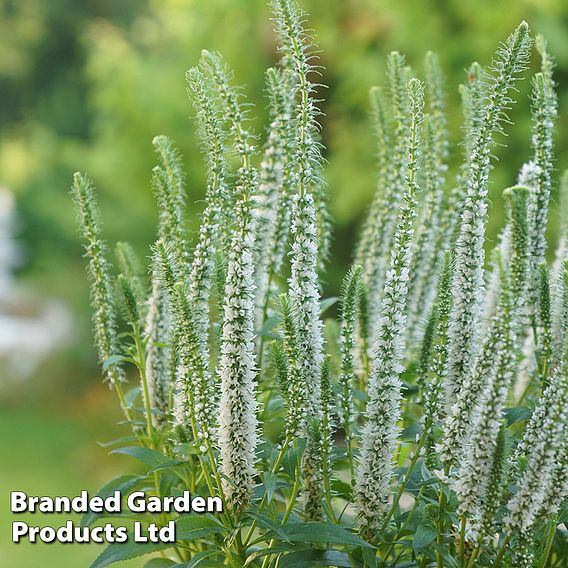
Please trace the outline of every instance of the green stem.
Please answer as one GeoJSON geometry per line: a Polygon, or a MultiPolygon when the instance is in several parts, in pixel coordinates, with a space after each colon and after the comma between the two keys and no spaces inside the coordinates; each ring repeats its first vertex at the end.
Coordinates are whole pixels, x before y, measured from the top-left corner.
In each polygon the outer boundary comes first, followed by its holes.
{"type": "MultiPolygon", "coordinates": [[[[442,483],[440,483],[439,506],[439,517],[437,525],[438,532],[436,541],[438,545],[438,550],[436,551],[437,567],[439,568],[443,568],[443,558],[440,549],[443,546],[444,540],[445,523],[444,518],[446,506],[446,497],[445,493],[443,489],[442,483]]],[[[444,476],[447,477],[449,473],[449,466],[445,466],[444,476]]]]}
{"type": "MultiPolygon", "coordinates": [[[[300,473],[299,466],[296,467],[294,486],[293,486],[291,495],[281,522],[282,526],[286,524],[293,510],[296,500],[298,494],[300,489],[300,473]]],[[[267,568],[269,564],[270,555],[266,555],[264,559],[261,568],[267,568]]],[[[275,543],[275,539],[272,539],[269,543],[268,547],[269,549],[273,547],[275,543]]]]}
{"type": "MultiPolygon", "coordinates": [[[[271,473],[275,474],[278,472],[286,453],[286,451],[291,441],[290,436],[287,436],[283,443],[276,460],[271,470],[271,473]]],[[[257,525],[257,521],[253,520],[244,542],[244,546],[247,547],[253,535],[255,529],[257,525]]],[[[258,512],[261,513],[269,502],[265,493],[262,498],[258,508],[258,512]]]]}
{"type": "Polygon", "coordinates": [[[132,419],[129,408],[126,402],[122,388],[121,382],[116,382],[115,387],[119,400],[122,411],[127,421],[132,425],[132,419]]]}
{"type": "Polygon", "coordinates": [[[473,568],[475,561],[481,550],[481,546],[480,543],[478,543],[471,556],[467,564],[467,568],[473,568]]]}
{"type": "Polygon", "coordinates": [[[385,530],[390,520],[396,509],[409,481],[420,455],[420,451],[424,443],[427,434],[423,432],[418,442],[413,456],[410,463],[402,484],[401,484],[390,509],[387,514],[379,531],[381,535],[385,530]]]}
{"type": "Polygon", "coordinates": [[[390,544],[384,556],[386,561],[390,555],[393,551],[397,543],[403,532],[409,524],[413,517],[418,507],[424,486],[422,486],[418,494],[415,499],[414,505],[412,509],[409,513],[406,519],[397,532],[393,540],[390,544]]]}
{"type": "MultiPolygon", "coordinates": [[[[263,304],[262,321],[262,325],[266,321],[268,310],[270,295],[270,290],[272,283],[273,272],[270,270],[268,278],[266,293],[263,304]]],[[[259,361],[262,365],[263,354],[265,342],[265,335],[263,335],[260,340],[259,351],[259,361]]]]}
{"type": "Polygon", "coordinates": [[[152,413],[146,370],[145,355],[138,326],[134,326],[133,331],[137,360],[137,364],[141,379],[143,390],[144,404],[146,416],[148,435],[151,441],[151,446],[154,447],[155,443],[155,432],[153,422],[152,413]]]}
{"type": "Polygon", "coordinates": [[[464,514],[461,518],[460,531],[460,566],[464,567],[465,561],[465,537],[467,520],[464,514]]]}
{"type": "Polygon", "coordinates": [[[512,534],[511,533],[506,536],[500,548],[495,561],[493,565],[493,568],[499,568],[499,567],[504,556],[509,542],[511,538],[512,534]]]}
{"type": "Polygon", "coordinates": [[[556,530],[557,519],[555,517],[550,523],[547,535],[545,546],[543,553],[542,560],[538,568],[546,568],[550,554],[556,530]]]}

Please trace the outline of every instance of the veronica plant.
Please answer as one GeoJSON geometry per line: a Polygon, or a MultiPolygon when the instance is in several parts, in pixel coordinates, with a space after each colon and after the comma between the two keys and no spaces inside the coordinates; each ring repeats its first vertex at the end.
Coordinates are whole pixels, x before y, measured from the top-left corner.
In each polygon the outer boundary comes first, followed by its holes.
{"type": "MultiPolygon", "coordinates": [[[[306,18],[295,0],[270,0],[280,59],[266,74],[269,123],[262,139],[251,128],[249,105],[220,54],[206,52],[186,76],[207,171],[200,231],[193,236],[186,233],[183,158],[168,137],[154,138],[158,161],[152,174],[160,221],[147,275],[127,243],[117,246],[117,270],[111,265],[100,225],[94,186],[83,174],[76,174],[73,187],[90,276],[96,345],[106,381],[117,394],[132,437],[116,442],[116,451],[144,461],[147,473],[116,478],[100,492],[139,490],[163,498],[188,490],[195,495],[220,496],[224,511],[205,515],[166,513],[140,522],[175,523],[176,543],[111,545],[92,563],[95,568],[153,553],[146,566],[306,567],[311,566],[392,567],[562,566],[568,555],[567,531],[568,275],[565,222],[560,229],[554,267],[547,267],[545,234],[550,198],[556,184],[553,154],[554,122],[557,112],[552,59],[541,37],[536,42],[541,68],[532,81],[530,160],[520,168],[518,183],[503,193],[508,215],[490,262],[486,258],[492,154],[509,123],[505,114],[530,59],[532,38],[525,21],[513,31],[486,69],[474,62],[462,87],[465,138],[460,146],[449,142],[444,74],[434,53],[426,56],[424,82],[397,51],[388,56],[386,86],[371,89],[371,103],[378,144],[378,185],[341,292],[336,323],[320,274],[329,249],[329,222],[319,118],[323,106],[313,37],[304,27],[306,18]]],[[[567,173],[561,191],[566,203],[567,173]]]]}

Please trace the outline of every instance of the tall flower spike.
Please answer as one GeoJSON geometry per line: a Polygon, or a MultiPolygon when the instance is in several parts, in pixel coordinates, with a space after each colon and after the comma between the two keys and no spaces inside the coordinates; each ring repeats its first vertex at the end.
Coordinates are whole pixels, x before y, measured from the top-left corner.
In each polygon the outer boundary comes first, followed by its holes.
{"type": "Polygon", "coordinates": [[[312,194],[294,194],[292,214],[292,231],[293,239],[290,252],[291,274],[289,280],[289,297],[296,328],[298,353],[297,365],[305,374],[306,386],[308,394],[307,407],[309,416],[319,416],[320,402],[320,371],[323,360],[323,344],[322,323],[319,316],[320,310],[320,297],[317,272],[318,250],[316,214],[312,194]]]}
{"type": "Polygon", "coordinates": [[[421,219],[414,243],[413,262],[410,273],[409,299],[408,303],[409,323],[407,335],[409,339],[418,340],[421,331],[420,325],[431,306],[435,292],[435,282],[436,272],[439,267],[439,244],[440,216],[442,208],[443,190],[443,178],[440,174],[443,167],[440,161],[441,157],[436,146],[434,123],[428,114],[425,119],[423,151],[424,189],[426,195],[422,210],[421,219]]]}
{"type": "Polygon", "coordinates": [[[72,191],[80,221],[82,235],[86,243],[86,256],[88,260],[88,272],[91,283],[91,301],[93,312],[93,320],[96,345],[100,362],[103,366],[105,377],[111,386],[115,386],[125,380],[124,372],[117,363],[108,363],[109,358],[119,353],[119,342],[117,334],[116,319],[109,264],[106,255],[106,244],[102,239],[98,219],[98,213],[93,186],[90,180],[82,174],[77,172],[74,176],[72,191]]]}
{"type": "Polygon", "coordinates": [[[188,428],[193,435],[194,442],[201,451],[205,451],[205,447],[201,445],[201,440],[210,438],[213,432],[213,427],[211,382],[207,364],[200,349],[200,345],[187,292],[187,284],[181,278],[174,246],[162,240],[158,240],[154,247],[154,265],[159,272],[163,286],[167,292],[174,322],[172,333],[175,337],[174,346],[175,352],[172,356],[176,365],[176,379],[173,412],[176,424],[188,428]]]}
{"type": "Polygon", "coordinates": [[[515,311],[517,315],[517,319],[523,315],[526,300],[525,296],[530,265],[530,237],[529,218],[531,194],[530,188],[523,186],[515,186],[505,190],[503,194],[507,203],[511,236],[510,266],[511,278],[511,289],[512,295],[515,300],[515,311]]]}
{"type": "MultiPolygon", "coordinates": [[[[405,64],[405,57],[397,52],[390,52],[387,63],[391,108],[394,125],[392,156],[379,156],[380,160],[384,159],[390,161],[390,170],[384,182],[383,197],[381,205],[382,216],[376,220],[379,236],[374,247],[369,252],[369,257],[365,263],[366,267],[364,281],[367,294],[367,319],[369,326],[368,335],[371,341],[375,340],[380,318],[380,308],[387,270],[389,265],[394,233],[397,226],[397,217],[404,188],[404,178],[406,174],[407,147],[409,125],[408,112],[408,95],[406,89],[405,78],[407,74],[405,64]]],[[[375,103],[380,104],[381,100],[377,98],[375,103]]],[[[385,128],[379,122],[378,128],[385,128]]]]}
{"type": "Polygon", "coordinates": [[[314,97],[317,88],[322,86],[312,81],[312,77],[318,74],[318,68],[312,63],[316,57],[312,52],[312,39],[303,26],[303,13],[295,0],[271,0],[275,29],[279,42],[279,47],[289,68],[294,71],[299,100],[296,107],[296,131],[293,160],[295,167],[294,174],[300,195],[307,191],[312,192],[317,223],[318,257],[318,268],[328,257],[330,239],[330,219],[327,207],[327,190],[322,174],[323,157],[318,118],[321,114],[316,103],[320,101],[314,97]]]}
{"type": "Polygon", "coordinates": [[[206,206],[203,212],[198,241],[194,249],[189,274],[189,301],[191,305],[204,360],[209,361],[209,349],[208,344],[210,324],[209,313],[209,304],[214,275],[216,255],[221,251],[227,238],[229,223],[229,200],[226,184],[226,173],[227,167],[225,159],[224,133],[210,93],[202,72],[197,68],[192,68],[187,73],[186,77],[189,93],[196,110],[199,132],[207,165],[207,179],[206,206]]]}
{"type": "Polygon", "coordinates": [[[557,454],[550,481],[546,489],[546,493],[540,509],[539,516],[545,519],[550,519],[557,515],[563,503],[568,497],[568,428],[565,423],[564,429],[563,440],[557,454]]]}
{"type": "Polygon", "coordinates": [[[119,274],[117,280],[117,290],[122,301],[121,306],[126,323],[134,330],[140,327],[139,326],[141,317],[139,307],[132,283],[124,274],[119,274]]]}
{"type": "Polygon", "coordinates": [[[282,398],[285,402],[287,406],[289,402],[288,368],[288,362],[286,353],[281,340],[273,340],[270,345],[271,356],[272,360],[272,366],[275,371],[282,398]]]}
{"type": "MultiPolygon", "coordinates": [[[[472,421],[476,414],[476,405],[479,401],[487,384],[494,381],[494,377],[497,370],[498,358],[502,342],[501,321],[498,313],[494,313],[491,319],[480,349],[472,369],[463,382],[458,396],[453,396],[454,390],[449,388],[446,379],[445,384],[446,403],[448,408],[447,415],[443,424],[443,436],[438,448],[441,461],[448,468],[459,463],[464,450],[464,443],[470,432],[472,421]]],[[[501,278],[498,285],[501,286],[501,278]]],[[[494,253],[499,254],[497,249],[494,253]]]]}
{"type": "Polygon", "coordinates": [[[460,513],[474,519],[480,516],[481,507],[487,495],[490,483],[498,437],[501,426],[502,413],[515,371],[515,342],[513,325],[511,289],[507,272],[501,267],[500,287],[501,291],[494,330],[496,341],[497,356],[496,360],[497,368],[496,373],[489,377],[479,401],[479,405],[474,415],[471,431],[465,447],[464,455],[455,489],[458,496],[460,513]]]}
{"type": "Polygon", "coordinates": [[[406,301],[408,278],[412,252],[411,247],[416,209],[417,178],[420,142],[420,128],[423,117],[423,85],[418,79],[411,79],[408,83],[408,111],[410,125],[406,148],[405,192],[403,198],[403,205],[400,211],[389,268],[387,272],[371,375],[369,381],[369,398],[366,410],[366,422],[361,434],[359,463],[357,468],[355,489],[360,515],[360,526],[363,534],[372,539],[380,523],[388,505],[392,473],[392,460],[398,434],[397,423],[400,417],[402,359],[404,355],[404,340],[406,321],[406,301]]]}
{"type": "MultiPolygon", "coordinates": [[[[522,323],[523,309],[529,263],[529,245],[527,225],[528,205],[530,190],[522,185],[505,190],[504,195],[508,203],[510,232],[512,241],[511,259],[502,259],[500,250],[496,249],[496,265],[499,275],[499,299],[496,309],[496,313],[492,315],[486,334],[472,370],[463,383],[459,397],[454,398],[444,425],[444,436],[440,447],[442,460],[446,465],[457,464],[464,452],[464,441],[468,439],[470,428],[479,416],[480,411],[475,407],[476,402],[489,403],[483,400],[490,388],[495,387],[490,403],[498,409],[503,404],[498,397],[504,393],[497,388],[508,389],[515,370],[515,355],[504,353],[508,349],[513,352],[516,347],[514,336],[522,323]],[[505,261],[510,262],[510,276],[504,273],[502,266],[505,261]],[[512,295],[515,299],[514,309],[503,302],[511,302],[507,295],[512,295]],[[507,329],[509,325],[513,326],[512,330],[507,329]],[[513,357],[509,361],[506,357],[513,357]]],[[[477,423],[480,428],[489,429],[486,423],[482,427],[477,423]]],[[[468,449],[465,454],[471,457],[468,449]]],[[[472,515],[473,510],[467,512],[472,515]]]]}
{"type": "MultiPolygon", "coordinates": [[[[292,203],[292,196],[294,181],[293,165],[292,161],[294,138],[294,118],[292,115],[286,129],[287,143],[289,147],[287,150],[286,167],[282,175],[281,191],[278,197],[274,226],[267,242],[269,264],[267,268],[268,277],[273,279],[275,275],[280,274],[285,260],[287,247],[290,236],[290,222],[292,203]]],[[[265,305],[267,304],[268,296],[271,292],[270,287],[267,286],[265,301],[265,305]]]]}
{"type": "Polygon", "coordinates": [[[525,533],[532,528],[555,480],[557,461],[566,438],[566,422],[568,418],[565,402],[568,396],[568,383],[566,369],[566,359],[554,370],[549,384],[544,391],[530,420],[523,441],[523,448],[527,454],[527,463],[526,468],[518,483],[517,491],[508,502],[507,507],[509,512],[504,520],[505,528],[508,533],[518,530],[525,533]]]}
{"type": "Polygon", "coordinates": [[[323,161],[319,139],[318,112],[313,95],[317,86],[310,80],[315,71],[311,62],[310,41],[302,25],[302,15],[295,0],[272,0],[276,33],[280,43],[280,49],[291,64],[298,87],[299,101],[296,108],[296,126],[294,144],[293,171],[296,193],[293,198],[291,221],[292,245],[290,253],[291,271],[289,282],[289,298],[297,332],[298,359],[297,364],[305,373],[306,387],[308,391],[308,416],[320,416],[320,372],[323,359],[323,345],[322,324],[319,317],[320,296],[317,275],[320,258],[321,217],[316,209],[316,204],[321,201],[321,166],[323,161]]]}
{"type": "MultiPolygon", "coordinates": [[[[513,459],[518,462],[520,456],[529,452],[532,447],[539,442],[541,432],[545,418],[549,410],[557,396],[562,396],[562,379],[557,378],[566,372],[565,366],[565,362],[568,358],[568,351],[565,344],[563,352],[563,357],[553,371],[553,377],[556,377],[557,385],[549,384],[545,387],[537,405],[531,416],[526,428],[522,439],[517,448],[513,459]]],[[[568,262],[565,261],[563,275],[563,294],[568,296],[568,262]]]]}
{"type": "Polygon", "coordinates": [[[331,356],[327,355],[324,360],[321,373],[322,411],[321,430],[322,472],[325,492],[330,492],[333,470],[332,456],[333,448],[333,434],[335,426],[333,418],[333,410],[332,406],[333,394],[331,385],[332,365],[332,361],[331,356]]]}
{"type": "Polygon", "coordinates": [[[425,60],[426,84],[428,92],[428,109],[434,125],[436,144],[442,164],[447,158],[449,145],[447,127],[447,120],[445,112],[445,97],[444,86],[445,80],[437,54],[432,52],[427,52],[425,60]]]}
{"type": "Polygon", "coordinates": [[[441,245],[442,251],[452,247],[457,235],[461,215],[461,211],[467,191],[467,178],[469,170],[469,158],[473,142],[472,133],[479,129],[482,118],[482,109],[484,101],[485,85],[483,78],[484,71],[479,63],[473,62],[467,70],[467,79],[465,83],[460,85],[460,91],[462,102],[463,125],[462,129],[465,135],[464,144],[464,159],[458,173],[456,181],[449,195],[447,205],[444,210],[442,224],[441,245]]]}
{"type": "Polygon", "coordinates": [[[444,401],[444,374],[446,368],[449,320],[451,309],[451,286],[453,255],[449,250],[444,253],[444,264],[438,281],[435,307],[437,324],[429,375],[430,379],[425,388],[424,399],[424,414],[422,420],[423,427],[426,434],[426,457],[428,465],[433,468],[436,464],[434,428],[441,418],[445,406],[444,401]]]}
{"type": "Polygon", "coordinates": [[[422,213],[421,231],[417,235],[412,267],[409,306],[409,338],[418,339],[421,330],[419,324],[431,308],[436,290],[436,278],[441,266],[443,252],[442,209],[444,198],[444,187],[447,168],[448,142],[447,123],[445,113],[444,79],[437,55],[428,51],[425,61],[426,80],[429,112],[424,128],[423,174],[425,197],[422,213]]]}
{"type": "Polygon", "coordinates": [[[185,175],[183,167],[181,155],[174,145],[172,140],[165,136],[162,135],[154,137],[152,142],[161,159],[161,165],[166,175],[167,182],[173,197],[179,208],[183,209],[185,202],[185,175]]]}
{"type": "Polygon", "coordinates": [[[344,278],[341,295],[340,336],[340,367],[338,380],[339,394],[339,401],[338,406],[341,423],[345,433],[347,447],[350,451],[352,436],[352,426],[355,422],[352,391],[354,386],[355,378],[355,357],[356,353],[354,336],[357,322],[357,315],[360,308],[359,303],[362,286],[361,282],[362,266],[353,266],[344,278]]]}
{"type": "Polygon", "coordinates": [[[255,258],[259,320],[256,324],[260,326],[267,311],[269,298],[274,277],[278,275],[281,269],[289,236],[292,183],[292,165],[291,160],[293,136],[293,117],[296,89],[294,73],[288,69],[280,70],[272,68],[267,71],[266,78],[270,103],[270,125],[259,176],[257,243],[255,258]]]}
{"type": "Polygon", "coordinates": [[[565,346],[565,340],[568,321],[568,298],[563,294],[564,262],[568,260],[568,170],[566,170],[561,177],[560,188],[560,214],[559,218],[560,224],[558,231],[558,240],[555,253],[555,258],[552,270],[552,287],[551,292],[553,327],[553,334],[555,338],[555,361],[559,361],[562,359],[565,346]]]}
{"type": "Polygon", "coordinates": [[[550,271],[546,263],[543,262],[538,268],[538,311],[536,320],[538,325],[537,357],[542,381],[546,384],[552,360],[553,350],[553,344],[551,306],[550,271]]]}
{"type": "MultiPolygon", "coordinates": [[[[553,63],[546,47],[546,43],[542,36],[537,36],[536,46],[542,58],[541,72],[537,73],[533,80],[532,107],[532,134],[533,156],[532,163],[535,173],[533,191],[533,200],[530,219],[532,240],[531,247],[533,270],[534,272],[543,260],[546,252],[546,239],[545,232],[547,224],[553,166],[554,134],[554,127],[557,114],[557,99],[552,75],[553,63]]],[[[533,293],[537,288],[536,271],[533,278],[533,293]]]]}
{"type": "Polygon", "coordinates": [[[391,194],[395,176],[392,157],[391,142],[392,133],[388,118],[387,103],[382,90],[376,87],[370,90],[371,107],[375,121],[375,128],[377,139],[377,164],[378,168],[377,187],[366,222],[356,256],[356,262],[364,267],[362,280],[369,298],[373,298],[373,302],[367,304],[367,313],[365,317],[367,322],[374,322],[363,332],[371,337],[378,312],[384,279],[385,261],[385,252],[390,234],[393,214],[391,194]]]}
{"type": "Polygon", "coordinates": [[[160,238],[172,243],[172,249],[176,257],[176,262],[185,278],[187,270],[188,255],[184,229],[183,212],[185,197],[183,176],[180,155],[174,147],[172,141],[164,136],[156,136],[152,142],[161,158],[161,164],[153,168],[153,187],[160,210],[159,226],[158,233],[160,238]]]}
{"type": "Polygon", "coordinates": [[[491,150],[494,144],[494,135],[499,132],[507,109],[513,101],[508,96],[520,74],[526,67],[531,41],[527,24],[523,21],[498,51],[492,67],[495,75],[488,77],[486,100],[478,118],[474,119],[475,129],[468,133],[469,165],[466,180],[467,193],[462,209],[459,233],[455,247],[456,255],[453,283],[453,305],[449,336],[448,378],[451,392],[458,393],[471,368],[475,357],[484,287],[484,254],[483,249],[487,212],[487,200],[488,180],[491,164],[491,150]]]}
{"type": "MultiPolygon", "coordinates": [[[[495,261],[496,257],[490,259],[489,266],[487,272],[485,296],[483,305],[482,318],[482,322],[480,330],[480,336],[485,336],[488,325],[495,310],[499,294],[499,267],[495,261]]],[[[506,224],[497,236],[497,243],[496,248],[499,252],[499,255],[506,263],[511,256],[511,243],[512,237],[510,224],[506,224]]]]}
{"type": "Polygon", "coordinates": [[[220,355],[218,370],[221,382],[221,396],[219,406],[219,442],[222,471],[226,479],[224,488],[229,507],[241,513],[247,506],[252,493],[257,435],[256,367],[254,337],[255,295],[253,253],[254,241],[254,221],[247,201],[242,200],[237,203],[236,226],[231,242],[224,300],[220,355]]]}
{"type": "Polygon", "coordinates": [[[297,339],[298,335],[295,322],[291,310],[290,303],[286,295],[281,295],[280,300],[282,320],[284,351],[287,364],[286,387],[284,391],[287,404],[287,412],[285,421],[286,427],[286,437],[292,439],[296,438],[306,431],[307,421],[307,400],[308,396],[305,379],[305,370],[298,364],[299,358],[297,339]]]}
{"type": "MultiPolygon", "coordinates": [[[[565,402],[568,396],[568,375],[567,371],[568,353],[565,347],[563,357],[552,371],[550,378],[541,395],[528,423],[521,441],[513,457],[513,464],[517,472],[520,470],[519,464],[521,456],[526,456],[527,462],[526,467],[518,482],[518,489],[507,505],[509,513],[504,522],[508,533],[518,530],[525,534],[529,532],[538,518],[548,514],[553,515],[555,506],[559,503],[558,498],[566,494],[566,487],[558,484],[564,482],[566,477],[566,448],[568,415],[565,402]]],[[[568,288],[568,265],[565,265],[564,284],[564,293],[568,288]]]]}
{"type": "Polygon", "coordinates": [[[132,284],[133,288],[138,304],[142,304],[146,296],[146,284],[143,271],[139,260],[131,245],[125,242],[118,242],[115,248],[115,253],[121,273],[125,275],[132,284]]]}
{"type": "Polygon", "coordinates": [[[223,315],[218,372],[220,379],[219,426],[219,445],[222,471],[224,478],[224,490],[229,508],[239,514],[245,510],[251,498],[255,468],[255,454],[257,442],[257,430],[256,369],[254,335],[255,305],[254,256],[255,221],[252,207],[257,188],[257,173],[252,161],[254,150],[252,133],[245,126],[245,113],[237,90],[231,86],[229,79],[230,73],[217,54],[203,52],[201,64],[216,92],[228,121],[236,152],[241,160],[235,192],[238,197],[234,212],[235,221],[229,245],[227,270],[223,304],[223,315]]]}
{"type": "Polygon", "coordinates": [[[152,290],[147,303],[147,312],[144,331],[144,336],[146,347],[146,376],[151,407],[157,411],[153,416],[154,426],[164,425],[169,417],[171,401],[171,397],[174,387],[170,380],[171,363],[170,359],[172,352],[170,344],[172,320],[168,294],[160,275],[159,267],[153,265],[152,274],[152,290]]]}
{"type": "Polygon", "coordinates": [[[331,395],[330,377],[331,373],[331,359],[328,355],[324,360],[321,371],[321,421],[313,417],[308,425],[307,442],[302,458],[302,466],[304,509],[305,519],[314,521],[322,519],[323,514],[322,502],[324,494],[329,494],[331,486],[332,462],[331,464],[332,436],[331,395]]]}
{"type": "Polygon", "coordinates": [[[391,139],[392,135],[387,108],[387,103],[382,89],[378,87],[372,87],[369,94],[371,108],[377,143],[377,185],[374,196],[365,221],[355,256],[355,264],[363,266],[365,270],[364,275],[364,281],[367,288],[373,281],[373,275],[377,266],[376,259],[383,249],[383,242],[385,235],[386,223],[382,222],[388,199],[388,190],[391,186],[392,180],[391,139]]]}
{"type": "Polygon", "coordinates": [[[438,324],[438,307],[434,304],[431,309],[425,324],[423,336],[417,363],[416,378],[416,382],[420,390],[424,393],[428,373],[430,368],[433,351],[433,345],[436,333],[436,329],[438,324]]]}
{"type": "Polygon", "coordinates": [[[320,430],[320,424],[316,418],[312,418],[308,424],[307,435],[307,441],[302,458],[302,471],[303,483],[302,497],[304,509],[304,516],[307,521],[315,521],[322,520],[323,514],[322,500],[323,492],[323,481],[322,472],[323,468],[322,441],[322,434],[320,430]]]}
{"type": "Polygon", "coordinates": [[[256,194],[258,182],[256,169],[252,163],[255,150],[253,132],[246,127],[247,115],[239,88],[232,86],[230,80],[232,73],[219,54],[203,50],[200,65],[208,80],[212,90],[217,96],[222,112],[226,119],[233,141],[235,151],[242,162],[238,172],[235,195],[247,202],[256,194]]]}
{"type": "Polygon", "coordinates": [[[489,535],[494,534],[495,524],[495,517],[501,503],[505,486],[505,472],[507,448],[506,430],[504,425],[501,425],[497,438],[492,458],[492,462],[484,498],[480,506],[479,517],[475,521],[477,524],[476,531],[489,535]]]}
{"type": "Polygon", "coordinates": [[[297,170],[297,183],[301,188],[300,192],[314,190],[319,181],[323,159],[321,153],[322,148],[318,138],[320,128],[317,118],[320,113],[316,106],[316,101],[313,96],[318,85],[311,81],[311,77],[317,70],[312,63],[314,56],[310,53],[311,41],[302,24],[303,15],[295,0],[272,0],[275,28],[280,44],[279,48],[290,62],[297,82],[299,101],[296,108],[296,135],[294,160],[297,170]]]}

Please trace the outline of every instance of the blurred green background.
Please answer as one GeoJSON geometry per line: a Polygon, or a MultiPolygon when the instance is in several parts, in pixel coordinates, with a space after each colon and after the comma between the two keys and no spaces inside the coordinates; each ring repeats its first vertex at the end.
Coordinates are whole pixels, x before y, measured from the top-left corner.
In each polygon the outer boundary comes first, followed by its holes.
{"type": "MultiPolygon", "coordinates": [[[[125,464],[95,444],[122,432],[112,396],[101,386],[91,344],[87,286],[69,191],[73,171],[87,171],[98,187],[108,240],[130,240],[143,255],[154,238],[156,215],[149,179],[154,160],[151,138],[160,133],[172,136],[184,153],[191,204],[203,196],[204,176],[184,84],[184,71],[197,62],[201,48],[222,51],[255,107],[256,127],[261,133],[265,115],[264,70],[275,62],[275,45],[265,0],[0,0],[0,185],[15,193],[17,217],[15,238],[21,254],[14,291],[16,310],[6,298],[0,310],[29,318],[47,300],[62,299],[72,317],[72,338],[20,381],[5,366],[0,369],[1,486],[6,489],[20,489],[39,494],[75,493],[83,488],[94,489],[125,464]]],[[[564,168],[568,140],[564,125],[568,100],[568,2],[562,0],[302,0],[320,47],[326,85],[323,129],[332,212],[337,224],[332,261],[326,278],[329,294],[334,293],[350,258],[353,241],[375,186],[374,143],[367,101],[369,87],[384,81],[386,53],[394,49],[405,52],[411,65],[421,74],[423,57],[428,48],[438,52],[446,72],[454,168],[460,157],[459,136],[460,110],[457,89],[471,60],[487,65],[496,46],[523,19],[545,36],[556,59],[561,111],[557,138],[560,171],[564,168]]],[[[507,147],[498,148],[499,163],[493,175],[490,235],[493,239],[502,221],[501,190],[515,180],[517,170],[530,154],[529,80],[520,86],[519,103],[512,111],[507,147]]],[[[86,567],[97,551],[83,546],[10,546],[5,499],[0,514],[0,566],[86,567]]]]}

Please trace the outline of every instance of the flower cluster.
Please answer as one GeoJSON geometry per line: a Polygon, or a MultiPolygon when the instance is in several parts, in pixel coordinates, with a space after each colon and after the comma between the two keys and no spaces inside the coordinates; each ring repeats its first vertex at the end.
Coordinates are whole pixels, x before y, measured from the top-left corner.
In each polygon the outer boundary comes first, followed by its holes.
{"type": "MultiPolygon", "coordinates": [[[[541,62],[533,81],[531,159],[520,168],[518,184],[502,192],[508,216],[488,264],[485,259],[492,153],[505,129],[512,91],[528,63],[532,39],[524,21],[500,47],[489,73],[474,62],[462,87],[465,156],[454,180],[447,173],[454,154],[450,148],[443,73],[436,54],[426,54],[424,83],[398,51],[388,55],[387,87],[372,87],[370,96],[378,145],[378,182],[354,256],[355,264],[345,276],[336,314],[320,274],[329,250],[329,221],[319,120],[322,106],[313,43],[296,0],[270,0],[281,59],[266,74],[269,120],[262,140],[251,130],[246,99],[220,55],[205,51],[186,77],[206,166],[205,203],[199,233],[186,234],[183,159],[170,139],[158,135],[153,142],[160,162],[153,168],[153,184],[159,210],[157,239],[146,275],[129,244],[117,245],[117,271],[110,265],[99,225],[93,185],[79,173],[72,184],[87,252],[96,345],[105,376],[117,394],[135,445],[118,449],[148,463],[148,474],[111,482],[166,497],[184,492],[220,496],[225,508],[219,516],[173,517],[179,539],[159,562],[181,565],[284,566],[494,566],[560,565],[568,550],[561,530],[568,491],[568,221],[562,219],[553,269],[547,265],[545,232],[554,177],[553,136],[557,107],[552,60],[541,37],[536,42],[541,62]],[[138,373],[137,387],[127,391],[129,370],[138,373]]],[[[105,566],[118,557],[112,548],[102,553],[97,566],[105,566]]],[[[560,186],[564,214],[568,208],[568,173],[560,186]]]]}

